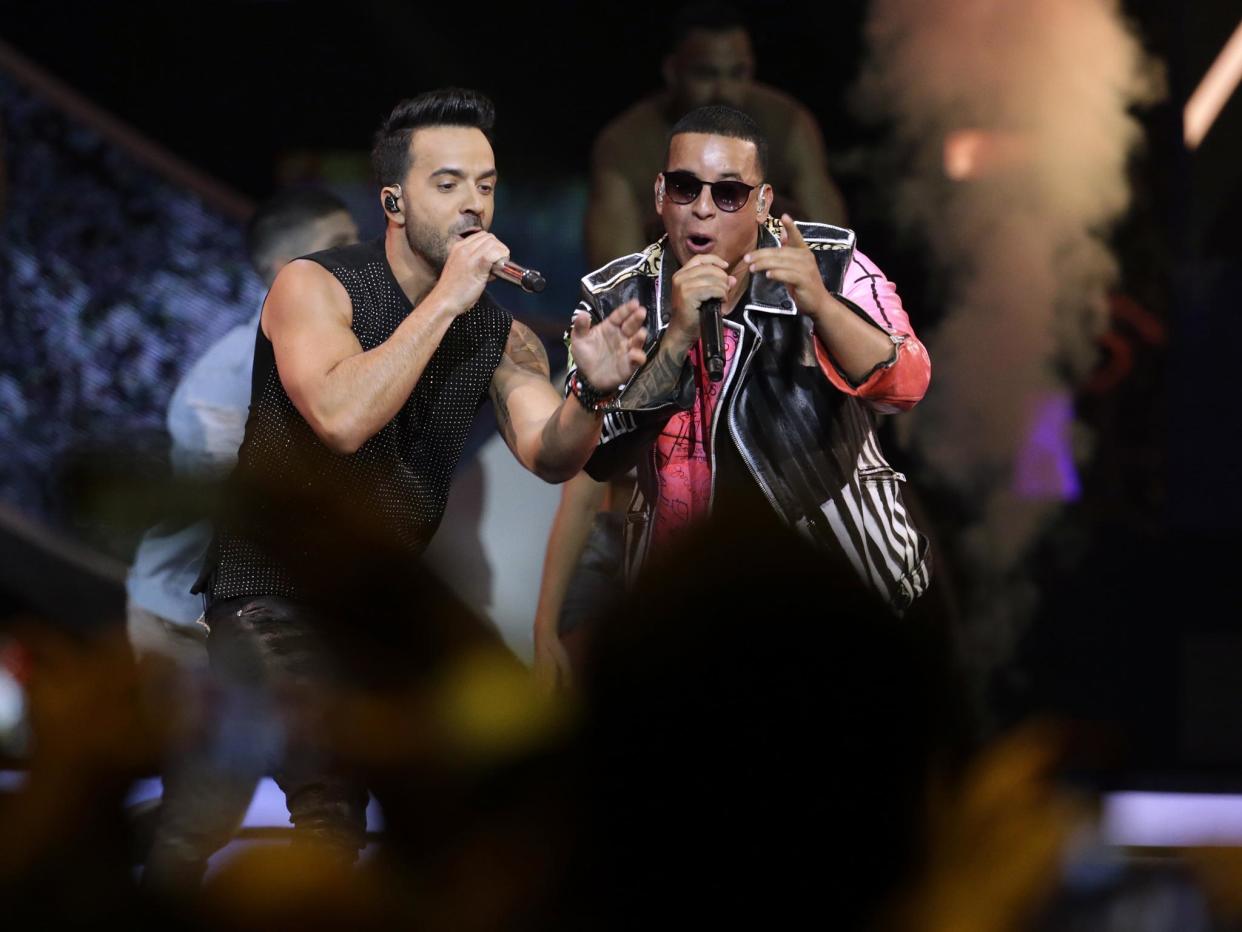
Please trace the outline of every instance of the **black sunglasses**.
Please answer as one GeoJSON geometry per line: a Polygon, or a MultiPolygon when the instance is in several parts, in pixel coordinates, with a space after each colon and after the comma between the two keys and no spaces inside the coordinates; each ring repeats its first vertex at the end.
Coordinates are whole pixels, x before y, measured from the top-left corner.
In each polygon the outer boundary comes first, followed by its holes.
{"type": "Polygon", "coordinates": [[[744,206],[757,185],[748,185],[742,182],[733,180],[723,180],[709,183],[697,178],[693,173],[686,171],[672,171],[663,173],[665,193],[676,204],[688,204],[697,200],[704,185],[710,188],[712,200],[719,209],[728,212],[736,212],[744,206]]]}

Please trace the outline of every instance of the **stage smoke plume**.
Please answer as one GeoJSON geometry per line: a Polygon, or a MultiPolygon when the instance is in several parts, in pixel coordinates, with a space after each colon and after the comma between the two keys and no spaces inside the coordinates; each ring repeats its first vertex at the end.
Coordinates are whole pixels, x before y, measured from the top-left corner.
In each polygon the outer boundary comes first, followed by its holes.
{"type": "MultiPolygon", "coordinates": [[[[1024,558],[1060,502],[1074,494],[1072,469],[1057,469],[1046,449],[1044,465],[1017,462],[1041,444],[1032,440],[1050,405],[1068,411],[1067,397],[1096,362],[1096,338],[1107,322],[1106,291],[1118,275],[1105,238],[1128,204],[1127,160],[1141,133],[1128,108],[1160,97],[1161,71],[1144,53],[1113,0],[1045,0],[1031,4],[973,0],[873,0],[866,27],[870,53],[859,88],[863,107],[891,122],[898,147],[910,155],[912,168],[896,188],[896,216],[929,249],[947,301],[943,323],[927,337],[933,361],[932,389],[909,423],[911,441],[936,474],[928,479],[949,485],[969,504],[976,521],[956,548],[972,662],[987,669],[1006,659],[1035,599],[1021,572],[1024,558]]],[[[1068,415],[1060,420],[1061,447],[1067,448],[1072,422],[1068,415]]]]}

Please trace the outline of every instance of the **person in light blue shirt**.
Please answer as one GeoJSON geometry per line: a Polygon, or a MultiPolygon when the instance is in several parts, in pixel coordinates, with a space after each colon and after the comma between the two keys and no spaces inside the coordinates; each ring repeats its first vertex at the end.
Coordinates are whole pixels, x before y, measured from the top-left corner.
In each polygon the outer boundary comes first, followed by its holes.
{"type": "MultiPolygon", "coordinates": [[[[205,520],[184,527],[165,522],[150,529],[141,539],[127,578],[127,631],[139,663],[158,658],[171,662],[180,670],[204,671],[207,665],[201,598],[190,594],[211,538],[211,525],[205,520]]],[[[173,392],[165,421],[172,440],[171,463],[176,475],[201,482],[224,477],[236,462],[249,407],[254,349],[259,312],[251,320],[228,331],[192,365],[173,392]]],[[[344,204],[333,195],[319,190],[298,189],[279,194],[258,208],[246,229],[250,262],[268,287],[281,267],[294,258],[358,241],[357,227],[344,204]]]]}

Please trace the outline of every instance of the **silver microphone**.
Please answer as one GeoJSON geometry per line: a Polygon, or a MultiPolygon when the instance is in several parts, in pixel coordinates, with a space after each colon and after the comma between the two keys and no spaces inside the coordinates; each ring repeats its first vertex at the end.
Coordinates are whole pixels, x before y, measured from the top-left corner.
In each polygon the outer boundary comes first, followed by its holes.
{"type": "Polygon", "coordinates": [[[546,280],[541,273],[535,270],[526,268],[508,259],[498,261],[493,265],[492,272],[497,278],[517,286],[528,293],[540,293],[546,288],[546,280]]]}

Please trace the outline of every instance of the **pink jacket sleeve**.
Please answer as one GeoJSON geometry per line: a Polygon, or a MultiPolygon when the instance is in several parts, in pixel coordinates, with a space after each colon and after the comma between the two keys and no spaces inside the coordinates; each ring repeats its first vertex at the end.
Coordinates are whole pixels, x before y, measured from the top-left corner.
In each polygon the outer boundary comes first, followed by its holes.
{"type": "Polygon", "coordinates": [[[891,413],[910,409],[924,396],[930,380],[931,365],[927,351],[914,332],[895,287],[875,264],[856,249],[844,277],[839,297],[863,311],[878,326],[893,337],[895,353],[890,361],[877,367],[859,384],[851,383],[817,338],[815,348],[820,367],[835,387],[847,394],[858,397],[880,412],[891,413]]]}

